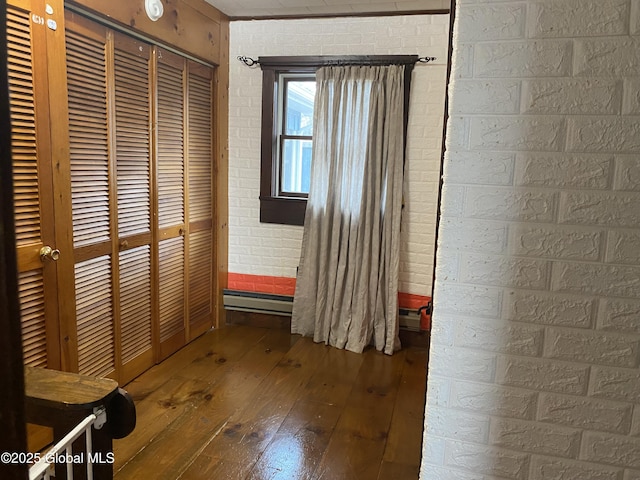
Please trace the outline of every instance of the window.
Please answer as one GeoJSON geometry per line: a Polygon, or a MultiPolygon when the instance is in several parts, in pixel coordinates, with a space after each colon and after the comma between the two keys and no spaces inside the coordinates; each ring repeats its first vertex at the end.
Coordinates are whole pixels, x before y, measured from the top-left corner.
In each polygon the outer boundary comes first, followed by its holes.
{"type": "MultiPolygon", "coordinates": [[[[388,56],[316,56],[294,57],[259,57],[258,62],[263,70],[262,99],[261,168],[260,199],[260,222],[303,226],[310,181],[313,139],[313,113],[315,93],[315,73],[318,68],[325,65],[354,64],[366,65],[400,63],[412,68],[418,59],[418,55],[392,55],[388,56]]],[[[408,105],[408,82],[405,86],[405,105],[408,105]]],[[[405,107],[405,128],[407,120],[405,107]]]]}
{"type": "Polygon", "coordinates": [[[261,161],[260,221],[264,223],[303,225],[307,198],[309,190],[312,152],[313,115],[315,91],[315,71],[318,67],[317,63],[305,64],[305,60],[315,57],[261,57],[259,61],[263,71],[262,148],[261,161]]]}
{"type": "Polygon", "coordinates": [[[312,149],[313,115],[314,111],[315,83],[315,74],[299,75],[281,73],[279,77],[278,112],[276,118],[278,158],[278,197],[302,197],[306,198],[309,192],[312,149]]]}

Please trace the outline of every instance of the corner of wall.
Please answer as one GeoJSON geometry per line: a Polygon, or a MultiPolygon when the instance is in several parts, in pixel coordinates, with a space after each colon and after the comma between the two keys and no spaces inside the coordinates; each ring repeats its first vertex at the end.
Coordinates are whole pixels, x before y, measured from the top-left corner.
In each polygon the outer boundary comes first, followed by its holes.
{"type": "Polygon", "coordinates": [[[457,5],[443,192],[421,478],[432,480],[471,479],[585,479],[636,480],[640,478],[640,267],[640,100],[640,5],[634,0],[581,1],[577,0],[517,1],[478,0],[457,5]]]}

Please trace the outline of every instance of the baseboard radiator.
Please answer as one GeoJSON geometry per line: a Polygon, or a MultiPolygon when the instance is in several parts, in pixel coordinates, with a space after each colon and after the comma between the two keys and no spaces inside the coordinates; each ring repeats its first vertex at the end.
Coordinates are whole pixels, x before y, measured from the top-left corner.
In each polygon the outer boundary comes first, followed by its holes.
{"type": "MultiPolygon", "coordinates": [[[[291,316],[292,312],[293,297],[288,295],[269,294],[225,289],[223,292],[224,298],[224,306],[226,310],[285,316],[291,316]]],[[[399,319],[400,327],[412,331],[420,331],[420,316],[416,310],[411,310],[399,308],[399,319]]]]}

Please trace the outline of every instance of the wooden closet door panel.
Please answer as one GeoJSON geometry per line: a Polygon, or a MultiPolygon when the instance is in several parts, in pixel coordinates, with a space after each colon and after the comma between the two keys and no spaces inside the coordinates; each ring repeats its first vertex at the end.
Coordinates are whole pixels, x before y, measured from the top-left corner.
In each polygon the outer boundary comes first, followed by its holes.
{"type": "Polygon", "coordinates": [[[159,271],[158,283],[159,293],[159,327],[160,359],[164,359],[186,343],[186,304],[185,289],[186,267],[185,258],[186,252],[185,237],[186,233],[185,220],[186,213],[185,188],[185,119],[186,62],[184,58],[156,47],[156,93],[157,97],[156,118],[157,212],[158,223],[159,271]]]}
{"type": "Polygon", "coordinates": [[[188,92],[188,144],[189,188],[188,192],[189,204],[189,222],[193,224],[210,221],[213,217],[213,191],[212,184],[213,160],[212,137],[213,133],[212,116],[212,83],[213,73],[212,69],[189,61],[188,92]]]}
{"type": "Polygon", "coordinates": [[[111,226],[109,192],[110,171],[109,166],[109,147],[107,101],[106,31],[94,31],[82,28],[82,24],[68,22],[66,35],[70,149],[72,200],[73,238],[77,257],[84,247],[92,246],[93,256],[111,252],[111,226]]]}
{"type": "Polygon", "coordinates": [[[185,323],[185,247],[183,235],[165,240],[160,240],[159,245],[159,325],[160,347],[160,358],[164,359],[186,344],[185,323]]]}
{"type": "Polygon", "coordinates": [[[120,336],[119,340],[120,344],[122,371],[120,381],[126,383],[153,365],[152,337],[151,326],[152,322],[151,255],[151,249],[148,244],[119,253],[119,285],[120,336]]]}
{"type": "Polygon", "coordinates": [[[12,126],[12,146],[15,216],[20,300],[23,332],[23,348],[25,365],[60,368],[60,357],[56,267],[55,262],[50,258],[41,259],[39,253],[41,248],[46,245],[56,248],[53,220],[53,181],[51,169],[51,146],[49,132],[48,85],[45,14],[42,2],[11,0],[7,3],[7,27],[9,95],[12,126]]]}
{"type": "Polygon", "coordinates": [[[78,357],[79,373],[88,375],[103,376],[112,375],[116,367],[114,337],[113,332],[113,295],[111,261],[110,255],[105,255],[77,263],[75,268],[76,284],[76,305],[78,345],[78,357]]]}
{"type": "Polygon", "coordinates": [[[113,220],[111,193],[111,145],[108,124],[109,114],[107,77],[108,73],[107,30],[73,14],[67,13],[66,52],[69,124],[73,236],[75,264],[75,287],[78,370],[81,374],[108,376],[116,376],[118,347],[115,341],[117,327],[114,321],[117,306],[115,302],[113,220]]]}
{"type": "Polygon", "coordinates": [[[185,164],[184,137],[185,107],[184,103],[185,89],[185,70],[186,64],[184,59],[176,55],[157,48],[157,142],[156,153],[157,157],[158,199],[158,226],[161,232],[161,238],[168,236],[163,230],[168,228],[177,227],[183,228],[185,221],[185,164]]]}
{"type": "Polygon", "coordinates": [[[48,363],[45,312],[44,277],[38,269],[24,272],[20,272],[18,277],[21,312],[22,328],[23,353],[25,365],[40,367],[47,367],[48,363]]]}
{"type": "Polygon", "coordinates": [[[213,197],[213,121],[212,89],[213,72],[211,68],[189,61],[188,66],[188,114],[187,118],[188,184],[188,292],[189,314],[189,338],[194,339],[213,325],[213,271],[215,246],[212,233],[214,213],[213,197]]]}
{"type": "Polygon", "coordinates": [[[151,46],[120,33],[113,33],[113,126],[115,149],[115,159],[118,251],[113,253],[118,257],[117,290],[115,297],[118,307],[118,331],[117,342],[119,346],[120,381],[127,382],[153,365],[151,277],[151,189],[150,86],[150,62],[151,46]]]}
{"type": "Polygon", "coordinates": [[[114,126],[116,150],[115,154],[117,181],[118,236],[120,240],[139,234],[147,234],[142,242],[150,245],[151,219],[150,176],[150,131],[149,64],[150,46],[121,34],[115,33],[114,38],[114,94],[115,116],[114,126]]]}
{"type": "Polygon", "coordinates": [[[192,338],[202,333],[211,327],[213,307],[212,297],[213,261],[210,253],[212,241],[212,231],[209,229],[189,234],[189,277],[188,302],[189,308],[190,334],[192,338]]]}

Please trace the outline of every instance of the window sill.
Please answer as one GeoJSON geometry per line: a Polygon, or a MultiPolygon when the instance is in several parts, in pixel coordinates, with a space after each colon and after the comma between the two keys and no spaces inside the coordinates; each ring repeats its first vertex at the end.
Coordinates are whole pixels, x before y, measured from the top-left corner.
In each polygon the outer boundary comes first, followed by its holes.
{"type": "Polygon", "coordinates": [[[277,224],[303,226],[304,222],[307,200],[303,198],[271,197],[260,197],[260,222],[277,224]]]}

